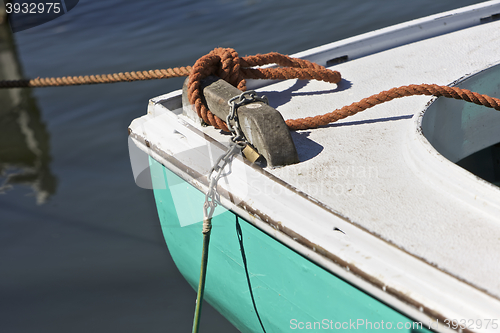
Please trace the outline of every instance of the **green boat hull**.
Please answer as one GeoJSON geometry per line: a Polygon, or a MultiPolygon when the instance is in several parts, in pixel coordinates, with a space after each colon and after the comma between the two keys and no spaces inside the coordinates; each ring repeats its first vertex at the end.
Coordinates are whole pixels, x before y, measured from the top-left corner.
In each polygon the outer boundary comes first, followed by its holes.
{"type": "MultiPolygon", "coordinates": [[[[242,332],[285,332],[301,330],[354,330],[362,332],[370,332],[381,329],[390,329],[400,332],[427,332],[428,323],[415,323],[409,318],[310,261],[223,207],[218,206],[213,219],[205,292],[205,299],[242,332]]],[[[202,209],[204,194],[153,159],[149,159],[157,208],[165,240],[173,260],[184,277],[196,291],[198,283],[202,248],[202,209]]]]}

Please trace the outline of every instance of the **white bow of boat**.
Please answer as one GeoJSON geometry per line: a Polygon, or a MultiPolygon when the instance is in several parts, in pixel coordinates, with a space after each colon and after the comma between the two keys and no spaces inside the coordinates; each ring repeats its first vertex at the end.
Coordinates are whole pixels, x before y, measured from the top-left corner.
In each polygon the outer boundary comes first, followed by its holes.
{"type": "MultiPolygon", "coordinates": [[[[239,157],[232,163],[230,173],[218,182],[222,205],[269,235],[323,268],[415,320],[426,322],[437,319],[475,320],[500,319],[500,188],[480,178],[455,164],[465,157],[500,142],[500,112],[461,101],[416,96],[404,98],[385,103],[324,127],[291,133],[299,155],[300,163],[277,168],[260,168],[239,157]]],[[[316,81],[251,82],[286,119],[301,118],[325,113],[385,90],[402,85],[428,83],[457,86],[500,98],[500,24],[500,0],[485,3],[413,21],[326,45],[294,55],[327,66],[341,60],[346,61],[329,67],[341,72],[343,80],[337,85],[316,81]]],[[[210,127],[203,127],[182,113],[181,90],[151,99],[147,115],[133,121],[130,127],[130,137],[136,145],[154,159],[202,192],[207,190],[207,176],[215,159],[225,151],[229,137],[210,127]]],[[[201,221],[202,207],[193,207],[191,211],[178,211],[181,226],[201,221]]],[[[476,327],[469,331],[498,332],[498,327],[476,327]]],[[[450,329],[443,324],[436,330],[444,332],[450,329]]],[[[163,180],[153,179],[153,184],[166,184],[163,180]]],[[[173,201],[187,199],[179,194],[173,201]]],[[[163,173],[152,177],[168,177],[163,173]]]]}

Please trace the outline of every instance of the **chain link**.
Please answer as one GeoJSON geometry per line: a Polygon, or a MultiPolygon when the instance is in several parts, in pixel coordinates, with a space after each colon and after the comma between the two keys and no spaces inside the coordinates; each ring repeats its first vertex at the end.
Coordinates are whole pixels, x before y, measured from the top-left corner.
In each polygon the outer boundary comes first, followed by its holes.
{"type": "Polygon", "coordinates": [[[262,97],[258,96],[254,90],[250,90],[244,92],[239,95],[232,98],[228,101],[230,108],[230,112],[226,118],[226,122],[228,129],[232,132],[233,136],[232,141],[235,142],[240,141],[245,139],[243,132],[242,132],[237,113],[237,108],[243,105],[255,102],[262,102],[266,104],[269,104],[267,97],[263,95],[262,97]]]}
{"type": "MultiPolygon", "coordinates": [[[[219,195],[217,191],[217,186],[218,180],[222,177],[222,173],[224,169],[245,146],[245,144],[242,140],[237,142],[231,142],[229,147],[227,151],[222,155],[218,158],[214,165],[211,169],[209,175],[208,173],[209,186],[208,190],[205,196],[205,200],[203,208],[204,221],[211,220],[218,201],[219,203],[219,195]]],[[[204,225],[204,233],[206,228],[204,225]]]]}

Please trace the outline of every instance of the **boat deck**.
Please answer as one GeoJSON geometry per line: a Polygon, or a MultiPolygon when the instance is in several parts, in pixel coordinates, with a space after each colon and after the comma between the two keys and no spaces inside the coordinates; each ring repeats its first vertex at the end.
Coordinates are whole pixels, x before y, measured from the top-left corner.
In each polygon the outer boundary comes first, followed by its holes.
{"type": "MultiPolygon", "coordinates": [[[[360,226],[404,250],[500,298],[500,268],[498,264],[500,249],[500,212],[495,216],[457,198],[449,191],[438,188],[433,182],[419,177],[408,161],[410,135],[416,129],[414,116],[423,111],[431,98],[424,96],[413,96],[387,102],[322,128],[297,132],[292,135],[302,163],[268,171],[322,202],[360,226]]],[[[466,29],[375,54],[331,67],[341,72],[344,79],[337,87],[318,81],[290,81],[277,83],[259,90],[269,97],[271,105],[279,110],[286,119],[311,116],[328,112],[393,87],[421,83],[448,85],[459,79],[466,73],[475,73],[500,61],[500,22],[494,22],[487,25],[466,29]]],[[[497,204],[500,205],[500,189],[498,189],[497,204]]]]}

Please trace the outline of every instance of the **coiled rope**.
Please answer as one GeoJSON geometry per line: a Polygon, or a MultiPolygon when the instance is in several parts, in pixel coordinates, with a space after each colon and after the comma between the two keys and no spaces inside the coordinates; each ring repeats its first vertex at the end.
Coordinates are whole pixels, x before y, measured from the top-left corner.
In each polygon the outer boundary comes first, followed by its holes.
{"type": "Polygon", "coordinates": [[[213,114],[204,103],[201,90],[201,80],[211,75],[215,75],[220,77],[242,91],[246,91],[246,83],[245,79],[302,79],[309,80],[314,79],[334,83],[340,82],[341,78],[340,72],[328,70],[322,66],[303,59],[293,58],[275,52],[261,55],[249,56],[240,58],[234,49],[229,49],[217,48],[196,61],[189,76],[188,91],[188,98],[190,103],[194,106],[198,116],[208,124],[228,132],[225,122],[213,114]],[[282,68],[253,68],[253,67],[272,63],[279,64],[282,68]]]}
{"type": "MultiPolygon", "coordinates": [[[[216,48],[208,54],[197,60],[193,67],[180,67],[165,69],[119,73],[102,75],[57,77],[53,78],[38,78],[30,80],[22,80],[0,81],[0,88],[41,87],[123,82],[189,76],[188,91],[188,99],[194,106],[197,113],[206,123],[224,131],[228,131],[225,122],[213,114],[203,101],[201,89],[201,80],[211,75],[219,76],[242,91],[246,90],[246,79],[288,79],[319,80],[334,83],[340,82],[341,77],[340,73],[303,59],[294,58],[274,52],[243,57],[239,57],[237,52],[230,48],[216,48]],[[267,64],[276,64],[282,67],[274,68],[255,68],[267,64]]],[[[347,117],[382,103],[401,97],[417,95],[425,95],[458,99],[492,108],[500,111],[500,99],[456,87],[441,86],[432,84],[418,84],[399,87],[384,91],[326,114],[303,118],[286,120],[289,130],[302,130],[320,127],[347,117]]]]}

